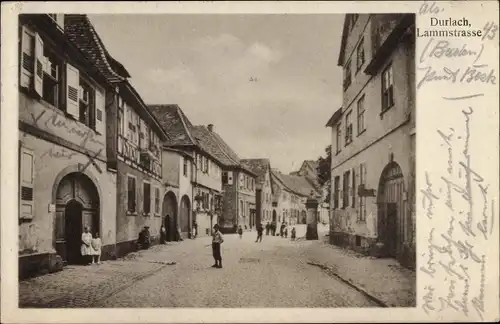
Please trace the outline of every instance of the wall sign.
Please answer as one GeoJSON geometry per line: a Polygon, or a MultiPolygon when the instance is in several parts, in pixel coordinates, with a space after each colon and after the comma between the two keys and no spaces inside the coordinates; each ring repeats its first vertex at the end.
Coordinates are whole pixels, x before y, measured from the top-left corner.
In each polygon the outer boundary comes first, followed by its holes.
{"type": "Polygon", "coordinates": [[[56,205],[54,204],[49,204],[48,207],[48,212],[55,212],[56,210],[56,205]]]}

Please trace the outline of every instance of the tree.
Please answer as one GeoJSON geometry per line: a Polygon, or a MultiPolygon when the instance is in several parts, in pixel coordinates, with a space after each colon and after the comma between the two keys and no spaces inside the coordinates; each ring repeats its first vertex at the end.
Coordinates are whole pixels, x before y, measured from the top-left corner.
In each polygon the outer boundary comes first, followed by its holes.
{"type": "Polygon", "coordinates": [[[331,179],[331,152],[332,146],[328,145],[325,149],[325,157],[319,157],[317,161],[317,168],[316,172],[317,172],[318,181],[321,187],[323,187],[326,185],[327,194],[325,198],[325,202],[329,203],[331,195],[331,185],[330,187],[331,179]]]}

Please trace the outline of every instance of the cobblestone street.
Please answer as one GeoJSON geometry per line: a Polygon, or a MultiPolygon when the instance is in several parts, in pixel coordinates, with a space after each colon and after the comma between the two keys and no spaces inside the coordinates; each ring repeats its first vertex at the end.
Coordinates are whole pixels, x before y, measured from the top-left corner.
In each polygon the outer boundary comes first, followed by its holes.
{"type": "MultiPolygon", "coordinates": [[[[245,232],[242,239],[234,235],[226,235],[223,247],[223,269],[210,268],[213,263],[211,255],[210,238],[202,238],[159,246],[155,246],[148,250],[130,254],[124,260],[110,261],[98,266],[78,267],[68,267],[62,272],[20,282],[20,307],[289,307],[375,307],[379,306],[360,292],[315,266],[308,264],[310,251],[322,241],[306,241],[301,238],[294,242],[277,237],[264,236],[262,243],[255,243],[256,232],[245,232]]],[[[299,238],[306,228],[299,228],[299,238]]]]}

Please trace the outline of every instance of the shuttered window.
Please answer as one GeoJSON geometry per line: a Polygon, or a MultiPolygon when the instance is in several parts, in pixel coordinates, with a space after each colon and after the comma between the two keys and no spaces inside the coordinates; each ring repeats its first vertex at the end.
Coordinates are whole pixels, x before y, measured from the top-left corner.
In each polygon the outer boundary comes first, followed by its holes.
{"type": "Polygon", "coordinates": [[[43,96],[43,87],[44,65],[45,60],[44,57],[44,43],[42,39],[37,32],[35,35],[35,51],[34,49],[35,58],[34,56],[35,62],[34,89],[37,94],[41,97],[43,96]]]}
{"type": "Polygon", "coordinates": [[[95,129],[97,133],[104,135],[105,133],[105,93],[100,91],[101,90],[96,89],[95,94],[95,129]]]}
{"type": "Polygon", "coordinates": [[[160,189],[157,187],[155,187],[155,214],[159,215],[160,213],[160,189]]]}
{"type": "Polygon", "coordinates": [[[136,180],[133,176],[128,176],[127,189],[127,209],[129,213],[136,213],[136,180]]]}
{"type": "MultiPolygon", "coordinates": [[[[358,220],[363,221],[367,220],[366,219],[366,197],[362,196],[359,196],[358,216],[358,220]]],[[[359,184],[363,186],[366,182],[366,168],[364,163],[361,163],[359,167],[359,184]]]]}
{"type": "Polygon", "coordinates": [[[151,211],[151,187],[150,183],[144,182],[143,185],[143,212],[145,215],[149,215],[151,211]]]}
{"type": "Polygon", "coordinates": [[[20,205],[19,210],[20,218],[25,219],[32,219],[34,215],[34,180],[35,176],[34,171],[34,152],[24,147],[20,147],[20,160],[19,158],[20,165],[20,170],[19,174],[20,180],[20,184],[19,188],[20,194],[20,205]]]}
{"type": "Polygon", "coordinates": [[[33,75],[35,64],[35,55],[34,51],[35,45],[35,35],[30,29],[25,26],[21,27],[21,38],[20,61],[20,86],[30,90],[33,80],[33,75]]]}
{"type": "Polygon", "coordinates": [[[79,84],[80,80],[79,73],[78,69],[69,64],[66,64],[66,107],[67,113],[71,115],[74,119],[78,120],[80,119],[79,114],[80,116],[79,109],[79,84]]]}

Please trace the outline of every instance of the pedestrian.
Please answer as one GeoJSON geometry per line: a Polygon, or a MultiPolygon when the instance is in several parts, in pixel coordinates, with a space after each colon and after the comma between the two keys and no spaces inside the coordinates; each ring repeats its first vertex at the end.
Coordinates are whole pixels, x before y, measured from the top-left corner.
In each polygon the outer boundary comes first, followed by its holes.
{"type": "Polygon", "coordinates": [[[242,239],[243,230],[241,226],[241,224],[238,228],[238,234],[240,239],[242,239]]]}
{"type": "Polygon", "coordinates": [[[263,231],[263,227],[262,224],[258,224],[256,227],[257,233],[257,238],[255,242],[260,242],[258,241],[262,242],[263,231]]]}
{"type": "Polygon", "coordinates": [[[101,256],[101,252],[102,242],[98,232],[96,232],[95,239],[94,237],[91,241],[91,245],[93,250],[93,262],[91,263],[101,264],[100,260],[101,256]]]}
{"type": "Polygon", "coordinates": [[[274,236],[275,236],[276,224],[274,221],[271,223],[271,235],[274,236]]]}
{"type": "Polygon", "coordinates": [[[166,229],[163,223],[162,224],[160,230],[160,244],[165,244],[166,242],[166,229]]]}
{"type": "Polygon", "coordinates": [[[81,253],[83,260],[85,264],[89,265],[93,263],[92,255],[93,253],[91,244],[92,240],[92,235],[90,232],[90,228],[86,225],[82,234],[81,239],[82,243],[81,248],[81,253]]]}
{"type": "Polygon", "coordinates": [[[270,227],[270,226],[269,222],[267,222],[265,227],[266,235],[267,237],[269,235],[270,227]]]}
{"type": "Polygon", "coordinates": [[[193,221],[194,235],[195,239],[197,237],[198,233],[198,225],[196,221],[193,221]]]}
{"type": "Polygon", "coordinates": [[[283,222],[280,227],[280,237],[283,237],[284,233],[284,230],[285,226],[283,222]]]}
{"type": "Polygon", "coordinates": [[[284,232],[285,238],[289,237],[288,236],[288,229],[289,228],[285,227],[284,232]]]}
{"type": "Polygon", "coordinates": [[[219,226],[220,225],[216,224],[213,226],[212,239],[212,245],[213,257],[215,261],[215,264],[211,267],[218,268],[222,268],[221,246],[224,240],[223,241],[223,236],[221,232],[219,230],[219,226]]]}
{"type": "Polygon", "coordinates": [[[180,226],[181,225],[177,224],[176,234],[177,238],[177,241],[183,241],[182,235],[181,232],[180,226]]]}
{"type": "Polygon", "coordinates": [[[296,237],[296,230],[294,226],[291,231],[291,240],[294,241],[295,241],[296,237]]]}

